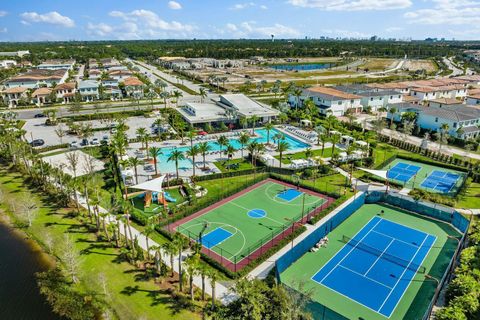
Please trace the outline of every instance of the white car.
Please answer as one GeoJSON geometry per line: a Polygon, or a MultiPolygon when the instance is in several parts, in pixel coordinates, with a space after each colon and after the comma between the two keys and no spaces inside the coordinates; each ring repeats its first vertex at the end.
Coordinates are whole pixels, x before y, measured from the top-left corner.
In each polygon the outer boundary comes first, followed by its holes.
{"type": "Polygon", "coordinates": [[[78,142],[76,141],[74,141],[70,143],[69,147],[72,149],[78,149],[79,147],[78,142]]]}
{"type": "Polygon", "coordinates": [[[98,138],[93,138],[90,143],[90,145],[99,145],[100,143],[98,138]]]}

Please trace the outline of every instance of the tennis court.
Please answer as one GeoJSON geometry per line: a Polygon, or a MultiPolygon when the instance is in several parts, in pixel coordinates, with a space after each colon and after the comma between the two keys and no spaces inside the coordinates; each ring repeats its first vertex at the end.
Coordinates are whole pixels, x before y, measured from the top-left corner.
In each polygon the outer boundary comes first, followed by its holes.
{"type": "Polygon", "coordinates": [[[314,319],[326,320],[355,319],[384,320],[421,319],[427,309],[434,294],[437,283],[431,277],[438,279],[442,277],[449,264],[458,243],[453,237],[460,238],[461,234],[448,224],[421,216],[383,204],[365,204],[328,234],[328,245],[315,251],[307,252],[280,274],[281,282],[291,288],[298,290],[300,283],[303,291],[311,294],[312,302],[309,306],[314,319]]]}
{"type": "Polygon", "coordinates": [[[312,277],[314,281],[370,309],[387,317],[391,315],[416,273],[425,273],[425,267],[421,266],[437,237],[378,217],[373,217],[353,238],[343,237],[347,242],[345,246],[323,267],[312,277]]]}
{"type": "Polygon", "coordinates": [[[438,191],[442,193],[448,193],[456,185],[458,180],[460,179],[460,175],[453,173],[435,170],[422,182],[421,186],[425,188],[434,190],[438,191]]]}
{"type": "Polygon", "coordinates": [[[466,173],[459,171],[428,164],[398,158],[380,170],[387,170],[387,178],[391,181],[402,184],[404,187],[412,189],[416,188],[423,189],[430,192],[451,195],[457,194],[466,178],[466,173]]]}
{"type": "Polygon", "coordinates": [[[241,192],[180,221],[174,225],[175,230],[183,234],[193,240],[201,243],[203,247],[221,256],[222,261],[227,260],[233,263],[237,263],[249,255],[264,244],[274,240],[274,238],[283,232],[290,231],[293,223],[302,219],[306,220],[309,213],[319,210],[332,199],[322,195],[303,189],[297,190],[294,186],[271,179],[267,179],[241,192]]]}

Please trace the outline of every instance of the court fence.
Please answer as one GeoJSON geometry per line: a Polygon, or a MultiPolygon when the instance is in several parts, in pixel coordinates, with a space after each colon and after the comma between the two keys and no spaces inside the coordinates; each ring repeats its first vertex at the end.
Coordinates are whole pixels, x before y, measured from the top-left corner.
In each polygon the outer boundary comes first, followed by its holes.
{"type": "MultiPolygon", "coordinates": [[[[387,193],[378,191],[363,193],[361,192],[357,193],[357,197],[344,204],[331,213],[331,216],[308,236],[288,251],[276,261],[276,266],[275,271],[278,282],[282,283],[280,275],[296,261],[312,248],[316,243],[349,217],[365,203],[383,203],[417,214],[425,216],[445,222],[450,224],[458,230],[463,235],[451,260],[449,265],[440,281],[433,298],[425,313],[424,320],[428,319],[435,303],[442,288],[452,273],[462,247],[463,247],[467,231],[469,227],[470,221],[453,209],[442,205],[414,200],[410,197],[401,195],[396,193],[387,193]]],[[[315,314],[320,315],[319,319],[323,320],[338,319],[342,318],[329,308],[317,302],[311,302],[316,310],[315,314]]]]}
{"type": "MultiPolygon", "coordinates": [[[[296,235],[305,229],[304,224],[314,216],[318,215],[330,206],[332,199],[328,199],[320,205],[307,208],[304,213],[300,213],[285,223],[276,230],[265,236],[261,239],[242,250],[242,252],[233,253],[202,239],[203,245],[201,251],[203,255],[217,262],[222,267],[233,273],[239,272],[254,261],[260,258],[264,258],[267,251],[276,246],[286,239],[296,235]],[[210,249],[215,247],[217,251],[210,249]]],[[[176,224],[173,228],[169,225],[169,232],[179,232],[186,236],[192,242],[199,242],[199,235],[191,232],[180,224],[176,224]]]]}

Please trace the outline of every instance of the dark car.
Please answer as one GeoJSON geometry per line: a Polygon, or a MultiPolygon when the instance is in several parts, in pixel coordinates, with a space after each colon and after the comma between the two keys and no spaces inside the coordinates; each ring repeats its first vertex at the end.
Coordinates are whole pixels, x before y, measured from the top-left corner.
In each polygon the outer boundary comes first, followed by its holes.
{"type": "Polygon", "coordinates": [[[80,143],[81,146],[88,146],[89,144],[89,143],[88,139],[82,139],[82,141],[80,143]]]}
{"type": "Polygon", "coordinates": [[[46,117],[45,114],[42,113],[38,113],[34,115],[34,118],[42,118],[46,117]]]}
{"type": "Polygon", "coordinates": [[[36,147],[44,145],[45,143],[43,139],[37,139],[33,140],[30,144],[32,147],[36,147]]]}

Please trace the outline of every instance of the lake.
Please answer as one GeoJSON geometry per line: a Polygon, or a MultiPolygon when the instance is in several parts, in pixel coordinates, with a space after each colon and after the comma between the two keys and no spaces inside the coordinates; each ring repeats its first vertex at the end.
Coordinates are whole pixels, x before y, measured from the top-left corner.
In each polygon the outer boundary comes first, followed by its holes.
{"type": "Polygon", "coordinates": [[[5,320],[15,320],[19,319],[26,320],[51,320],[62,319],[54,314],[47,302],[40,293],[35,281],[35,273],[44,271],[51,267],[51,262],[36,243],[27,239],[19,232],[6,225],[0,219],[0,319],[5,320]]]}
{"type": "Polygon", "coordinates": [[[278,71],[308,71],[326,69],[333,67],[336,64],[328,63],[309,63],[307,64],[284,64],[270,65],[270,68],[272,68],[278,71]]]}

